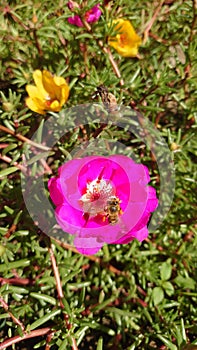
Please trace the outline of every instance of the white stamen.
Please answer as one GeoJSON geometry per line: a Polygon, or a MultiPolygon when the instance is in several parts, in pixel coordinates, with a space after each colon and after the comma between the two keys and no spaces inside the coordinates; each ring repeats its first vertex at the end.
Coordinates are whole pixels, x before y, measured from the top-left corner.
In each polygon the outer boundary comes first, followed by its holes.
{"type": "Polygon", "coordinates": [[[105,209],[108,198],[115,195],[115,189],[112,184],[109,180],[100,179],[96,178],[96,179],[87,184],[87,186],[86,193],[80,198],[80,202],[82,206],[83,210],[84,213],[88,213],[90,217],[92,217],[98,215],[98,214],[105,215],[105,209]]]}

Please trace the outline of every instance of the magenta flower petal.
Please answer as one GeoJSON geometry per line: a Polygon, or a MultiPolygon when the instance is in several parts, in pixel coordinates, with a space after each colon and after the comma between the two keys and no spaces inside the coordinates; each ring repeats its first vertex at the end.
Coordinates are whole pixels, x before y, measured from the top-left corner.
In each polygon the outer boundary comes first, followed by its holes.
{"type": "Polygon", "coordinates": [[[68,18],[68,22],[73,25],[80,27],[83,27],[83,24],[79,16],[78,15],[74,15],[74,16],[68,18]]]}
{"type": "MultiPolygon", "coordinates": [[[[85,13],[85,20],[89,23],[93,23],[97,21],[100,17],[102,13],[99,7],[100,4],[98,4],[94,6],[89,10],[85,13]]],[[[82,27],[84,26],[82,21],[79,15],[75,15],[73,16],[68,18],[68,22],[73,25],[80,27],[82,27]]],[[[68,6],[72,11],[74,7],[72,3],[70,2],[69,1],[68,6]]]]}
{"type": "Polygon", "coordinates": [[[72,207],[72,206],[65,202],[61,205],[57,207],[55,211],[56,219],[58,223],[62,229],[64,231],[74,235],[78,233],[85,224],[86,223],[84,219],[83,218],[82,212],[72,207]]]}
{"type": "Polygon", "coordinates": [[[104,243],[99,243],[95,237],[85,238],[76,237],[74,240],[74,244],[77,250],[82,254],[87,255],[91,255],[95,254],[102,248],[103,244],[104,243]]]}
{"type": "Polygon", "coordinates": [[[59,205],[64,202],[64,197],[62,193],[60,182],[60,179],[58,178],[51,178],[48,182],[48,186],[50,194],[52,200],[55,205],[59,205]]]}
{"type": "Polygon", "coordinates": [[[55,211],[55,214],[57,222],[62,229],[64,231],[70,234],[79,236],[84,239],[94,237],[99,239],[100,243],[103,242],[102,245],[105,243],[112,244],[114,240],[119,239],[123,235],[122,232],[123,228],[120,223],[112,228],[112,226],[98,218],[96,219],[89,219],[87,223],[84,218],[82,212],[74,208],[67,203],[65,203],[57,207],[55,211]]]}
{"type": "Polygon", "coordinates": [[[122,237],[118,240],[112,243],[115,244],[126,244],[130,242],[135,239],[136,239],[141,242],[142,241],[147,238],[148,234],[148,230],[147,227],[143,227],[142,229],[135,232],[132,232],[134,231],[128,233],[124,236],[122,237]]]}
{"type": "Polygon", "coordinates": [[[124,170],[129,177],[129,181],[132,182],[140,181],[146,184],[150,181],[150,179],[147,167],[141,164],[139,164],[135,163],[131,158],[129,158],[130,160],[128,163],[128,157],[123,155],[113,155],[109,157],[110,159],[118,162],[118,163],[124,170]]]}
{"type": "Polygon", "coordinates": [[[73,10],[74,8],[74,3],[72,1],[68,1],[67,5],[70,10],[73,10]]]}
{"type": "Polygon", "coordinates": [[[97,4],[88,11],[86,12],[85,17],[88,23],[92,23],[98,21],[98,20],[100,17],[102,12],[101,11],[99,7],[99,4],[97,4]]]}
{"type": "Polygon", "coordinates": [[[149,186],[148,189],[148,200],[146,209],[150,212],[152,212],[157,208],[158,204],[158,200],[156,196],[156,192],[155,188],[149,186]]]}
{"type": "MultiPolygon", "coordinates": [[[[81,210],[81,206],[80,205],[79,200],[82,194],[82,186],[83,185],[79,186],[78,181],[79,174],[83,166],[87,163],[87,159],[85,158],[83,159],[74,159],[70,161],[69,161],[60,167],[59,172],[59,176],[61,184],[62,194],[66,199],[71,206],[80,210],[81,210]]],[[[87,158],[91,160],[91,156],[87,158]]],[[[84,186],[85,188],[85,184],[84,182],[84,186]]]]}
{"type": "Polygon", "coordinates": [[[130,182],[128,177],[126,173],[122,167],[114,160],[109,157],[107,158],[98,156],[86,163],[79,174],[78,181],[78,185],[82,192],[86,187],[87,181],[91,181],[95,179],[98,175],[103,173],[103,179],[110,179],[111,182],[116,189],[116,193],[118,197],[124,197],[123,206],[123,210],[127,204],[129,199],[130,189],[130,182]]]}
{"type": "Polygon", "coordinates": [[[147,185],[150,180],[148,170],[145,166],[136,163],[131,159],[125,156],[119,155],[114,155],[109,157],[95,156],[89,156],[82,159],[73,159],[62,165],[59,169],[57,177],[50,179],[48,185],[51,198],[56,207],[55,213],[57,221],[63,231],[75,236],[74,243],[80,253],[87,254],[95,254],[105,243],[112,244],[118,243],[122,244],[127,243],[135,239],[141,241],[147,237],[148,233],[147,226],[151,213],[156,209],[158,202],[155,189],[147,185]]]}

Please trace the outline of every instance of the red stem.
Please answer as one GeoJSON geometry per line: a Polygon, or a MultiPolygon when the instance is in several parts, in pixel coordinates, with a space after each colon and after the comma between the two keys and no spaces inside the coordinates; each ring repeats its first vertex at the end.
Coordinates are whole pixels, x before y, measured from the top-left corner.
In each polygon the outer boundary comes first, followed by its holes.
{"type": "Polygon", "coordinates": [[[0,344],[0,350],[5,350],[8,346],[12,346],[12,345],[24,340],[36,337],[45,335],[55,331],[51,331],[50,327],[45,327],[47,328],[44,328],[32,331],[30,333],[26,334],[25,333],[23,337],[17,336],[13,337],[7,340],[0,344]]]}

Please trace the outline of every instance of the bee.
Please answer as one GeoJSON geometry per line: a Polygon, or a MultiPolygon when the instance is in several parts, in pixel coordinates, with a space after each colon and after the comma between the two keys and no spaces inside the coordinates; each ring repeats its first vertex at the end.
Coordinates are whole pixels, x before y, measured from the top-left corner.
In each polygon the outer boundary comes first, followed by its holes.
{"type": "Polygon", "coordinates": [[[118,108],[116,97],[111,93],[108,90],[104,85],[99,85],[101,86],[97,87],[97,93],[100,95],[102,102],[106,108],[108,112],[113,113],[113,112],[117,112],[118,108]]]}
{"type": "Polygon", "coordinates": [[[122,211],[120,205],[121,201],[118,197],[114,196],[110,196],[112,197],[108,198],[106,205],[104,209],[104,210],[106,214],[107,219],[108,217],[108,222],[113,225],[119,222],[119,217],[122,213],[122,211]]]}

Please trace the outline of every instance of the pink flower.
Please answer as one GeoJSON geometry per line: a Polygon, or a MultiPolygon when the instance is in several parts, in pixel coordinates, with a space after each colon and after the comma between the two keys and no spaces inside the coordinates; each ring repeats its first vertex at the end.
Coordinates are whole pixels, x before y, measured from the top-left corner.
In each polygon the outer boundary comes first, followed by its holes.
{"type": "Polygon", "coordinates": [[[83,24],[80,18],[80,16],[76,15],[73,16],[68,18],[68,22],[73,25],[80,27],[83,27],[83,24]]]}
{"type": "MultiPolygon", "coordinates": [[[[97,4],[85,13],[84,19],[89,23],[91,23],[95,22],[99,19],[101,15],[101,11],[99,7],[100,4],[97,4]]],[[[83,27],[83,24],[81,19],[79,15],[75,15],[73,16],[68,18],[68,22],[73,25],[75,25],[79,27],[83,27]]],[[[69,2],[69,8],[72,8],[70,4],[69,2]]]]}
{"type": "Polygon", "coordinates": [[[62,230],[70,234],[75,235],[74,244],[79,252],[87,255],[96,253],[105,243],[112,244],[122,244],[127,243],[136,238],[140,241],[144,240],[148,235],[147,224],[151,213],[156,209],[158,202],[155,189],[147,185],[150,180],[148,169],[143,165],[135,163],[131,158],[121,155],[113,155],[108,157],[96,156],[89,156],[82,159],[73,159],[62,165],[59,169],[58,176],[50,179],[48,185],[51,198],[56,207],[55,212],[56,219],[62,230]]]}

